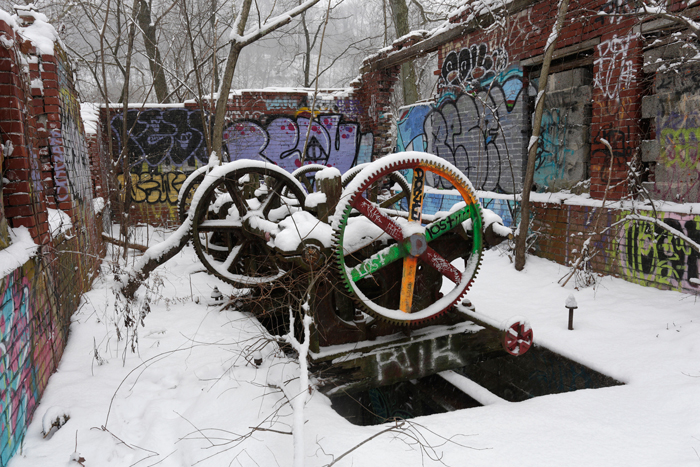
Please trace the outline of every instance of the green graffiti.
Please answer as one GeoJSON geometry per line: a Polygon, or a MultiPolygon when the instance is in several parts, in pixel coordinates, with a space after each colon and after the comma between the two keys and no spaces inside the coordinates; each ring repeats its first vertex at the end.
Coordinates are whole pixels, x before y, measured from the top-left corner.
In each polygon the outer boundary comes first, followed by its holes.
{"type": "Polygon", "coordinates": [[[661,147],[660,162],[666,167],[675,167],[681,169],[696,169],[698,166],[698,148],[700,137],[700,128],[692,129],[674,129],[668,128],[661,131],[660,137],[661,147]]]}

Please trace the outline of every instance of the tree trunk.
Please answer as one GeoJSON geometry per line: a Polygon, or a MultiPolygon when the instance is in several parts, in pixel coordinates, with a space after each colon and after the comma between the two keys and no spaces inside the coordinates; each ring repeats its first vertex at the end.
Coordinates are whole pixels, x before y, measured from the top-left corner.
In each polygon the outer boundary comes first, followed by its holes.
{"type": "Polygon", "coordinates": [[[303,67],[304,79],[304,87],[307,88],[310,86],[310,68],[311,54],[313,45],[311,41],[310,35],[306,21],[306,14],[302,12],[301,18],[301,22],[304,33],[305,45],[305,50],[303,67]]]}
{"type": "Polygon", "coordinates": [[[168,85],[166,79],[159,49],[157,45],[156,28],[152,21],[151,8],[149,4],[144,0],[139,0],[139,5],[137,17],[138,22],[143,35],[147,57],[149,61],[149,65],[153,80],[153,86],[159,103],[170,103],[168,85]]]}
{"type": "MultiPolygon", "coordinates": [[[[407,61],[401,65],[401,79],[403,91],[403,101],[404,105],[409,105],[414,103],[419,100],[419,97],[416,80],[416,76],[413,61],[407,61]]],[[[404,36],[410,32],[408,20],[408,8],[405,0],[390,0],[391,10],[396,32],[397,38],[404,36]]]]}
{"type": "MultiPolygon", "coordinates": [[[[231,44],[226,65],[219,89],[219,95],[216,104],[214,120],[214,125],[212,137],[212,148],[216,151],[219,156],[219,160],[222,160],[220,152],[223,145],[223,130],[228,99],[235,70],[238,58],[243,47],[242,44],[234,40],[231,44]]],[[[244,0],[237,22],[237,28],[236,32],[240,37],[244,34],[247,21],[252,3],[252,0],[244,0]]]]}
{"type": "Polygon", "coordinates": [[[535,113],[533,124],[533,133],[530,141],[526,173],[522,191],[521,206],[521,219],[515,246],[515,269],[519,271],[523,269],[525,264],[526,243],[529,227],[530,205],[530,195],[533,183],[538,143],[540,135],[546,88],[552,56],[555,48],[558,35],[562,28],[568,8],[569,0],[561,0],[559,7],[557,19],[546,46],[539,82],[535,113]]]}

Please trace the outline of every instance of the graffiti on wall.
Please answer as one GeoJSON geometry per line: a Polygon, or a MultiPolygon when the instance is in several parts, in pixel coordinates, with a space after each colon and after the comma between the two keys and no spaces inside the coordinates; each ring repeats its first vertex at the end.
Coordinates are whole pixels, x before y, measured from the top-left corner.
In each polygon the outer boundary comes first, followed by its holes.
{"type": "MultiPolygon", "coordinates": [[[[491,83],[488,91],[461,93],[456,97],[449,92],[435,105],[418,105],[405,109],[397,122],[397,151],[422,150],[442,157],[462,170],[470,180],[476,189],[510,193],[520,181],[520,176],[513,174],[512,167],[517,166],[508,160],[509,151],[505,135],[515,134],[519,137],[522,126],[521,113],[512,113],[522,89],[522,70],[512,68],[494,78],[488,77],[491,83]]],[[[511,148],[510,154],[519,154],[519,148],[511,148]]],[[[445,181],[440,180],[435,187],[450,188],[439,185],[445,181]]]]}
{"type": "Polygon", "coordinates": [[[301,157],[304,150],[307,132],[309,136],[303,163],[315,163],[337,168],[343,173],[355,164],[359,155],[372,152],[373,138],[371,134],[361,134],[358,123],[346,122],[341,114],[319,115],[310,125],[310,120],[307,116],[287,117],[275,117],[265,127],[258,121],[245,120],[232,123],[224,132],[224,141],[231,160],[246,159],[262,159],[270,161],[291,172],[301,166],[301,157]]]}
{"type": "Polygon", "coordinates": [[[32,368],[32,352],[31,331],[32,315],[34,311],[29,281],[19,268],[0,281],[0,436],[0,464],[5,465],[17,449],[27,427],[28,422],[39,397],[32,368]]]}
{"type": "MultiPolygon", "coordinates": [[[[143,110],[131,109],[127,111],[127,126],[130,132],[127,144],[130,166],[136,166],[145,162],[150,167],[170,166],[177,167],[189,166],[194,168],[198,164],[206,164],[208,160],[201,115],[201,111],[181,108],[151,108],[143,110]]],[[[111,122],[116,148],[120,148],[123,119],[123,113],[113,115],[111,122]]]]}
{"type": "Polygon", "coordinates": [[[659,143],[660,151],[656,169],[656,181],[655,190],[662,199],[685,202],[697,202],[700,198],[700,154],[700,114],[693,112],[686,114],[673,113],[659,120],[659,143]]]}
{"type": "MultiPolygon", "coordinates": [[[[674,290],[697,291],[699,286],[700,256],[680,238],[673,235],[666,229],[651,223],[630,221],[624,223],[618,239],[619,245],[618,252],[621,270],[627,280],[645,285],[650,282],[666,285],[674,290]]],[[[695,242],[700,243],[700,218],[694,215],[670,213],[663,213],[663,222],[676,230],[681,232],[695,242]]],[[[630,214],[622,212],[621,217],[630,214]]]]}
{"type": "Polygon", "coordinates": [[[487,44],[467,46],[459,51],[452,51],[445,56],[440,72],[438,85],[442,87],[460,87],[465,90],[477,87],[485,87],[490,85],[499,74],[505,71],[508,66],[508,53],[502,48],[490,50],[487,44]]]}
{"type": "Polygon", "coordinates": [[[81,119],[79,103],[70,81],[69,72],[66,68],[64,59],[58,59],[57,64],[58,83],[61,103],[61,129],[54,128],[49,131],[49,144],[53,160],[55,183],[55,196],[57,202],[80,201],[79,205],[92,205],[92,181],[89,157],[81,119]]]}
{"type": "Polygon", "coordinates": [[[636,35],[630,35],[623,37],[619,37],[615,36],[611,39],[604,41],[597,45],[598,55],[593,64],[598,67],[598,71],[594,77],[594,86],[602,90],[606,98],[612,100],[619,100],[621,91],[628,88],[635,79],[635,66],[628,53],[631,42],[636,39],[636,35]]]}
{"type": "Polygon", "coordinates": [[[556,180],[566,178],[570,168],[567,163],[572,164],[574,150],[567,147],[567,139],[568,129],[567,120],[568,114],[567,109],[554,108],[544,110],[542,118],[540,144],[538,144],[534,180],[537,185],[543,187],[548,187],[556,180]]]}
{"type": "MultiPolygon", "coordinates": [[[[146,203],[150,204],[165,203],[175,206],[177,203],[179,190],[189,174],[178,171],[167,172],[163,173],[146,171],[144,172],[130,172],[131,180],[132,200],[136,203],[146,203]]],[[[124,185],[124,174],[119,174],[117,178],[121,189],[124,185]]]]}

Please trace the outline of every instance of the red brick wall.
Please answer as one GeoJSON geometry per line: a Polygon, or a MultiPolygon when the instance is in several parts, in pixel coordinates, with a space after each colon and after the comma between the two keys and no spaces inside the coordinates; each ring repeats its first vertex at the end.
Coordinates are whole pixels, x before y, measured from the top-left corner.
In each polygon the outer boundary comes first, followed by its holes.
{"type": "Polygon", "coordinates": [[[9,181],[2,186],[0,214],[0,267],[4,274],[0,279],[0,340],[6,349],[0,368],[5,385],[0,396],[0,466],[4,467],[18,448],[50,376],[57,366],[66,343],[71,315],[78,307],[82,293],[88,290],[98,268],[103,248],[101,240],[102,219],[94,213],[92,175],[70,64],[57,43],[52,54],[39,51],[33,44],[20,36],[21,26],[0,21],[0,33],[4,39],[0,44],[0,131],[3,147],[2,174],[9,181]],[[36,252],[23,264],[13,264],[13,258],[23,257],[14,250],[26,251],[26,243],[14,244],[8,226],[15,235],[21,235],[24,227],[36,246],[36,252]],[[50,232],[48,208],[63,210],[70,218],[72,227],[66,232],[50,232]]]}
{"type": "MultiPolygon", "coordinates": [[[[565,203],[549,203],[535,202],[531,229],[538,237],[535,247],[537,255],[565,265],[575,264],[580,257],[585,241],[589,241],[588,260],[583,262],[584,268],[598,275],[613,275],[641,285],[694,294],[700,293],[700,286],[692,280],[700,280],[700,255],[691,249],[682,239],[674,237],[661,227],[650,222],[630,219],[632,212],[616,203],[602,209],[600,202],[585,205],[565,203]]],[[[681,212],[657,211],[657,217],[663,224],[683,233],[696,243],[700,243],[700,216],[681,212]]],[[[650,218],[654,218],[654,212],[642,209],[638,214],[650,218]]]]}
{"type": "MultiPolygon", "coordinates": [[[[225,149],[231,159],[266,159],[291,172],[301,165],[301,156],[307,131],[311,126],[311,136],[318,139],[320,148],[316,152],[308,151],[304,163],[316,162],[346,170],[358,162],[369,161],[375,154],[391,152],[391,148],[387,141],[390,123],[381,113],[381,107],[387,105],[395,76],[382,72],[376,79],[353,90],[321,90],[314,105],[313,90],[305,89],[244,91],[231,97],[227,109],[227,122],[224,132],[225,149]],[[369,92],[379,88],[383,89],[383,95],[378,98],[369,92]],[[312,160],[311,156],[321,154],[320,160],[312,160]],[[313,113],[314,120],[309,126],[309,119],[313,113]]],[[[156,105],[129,109],[127,119],[128,125],[134,125],[128,141],[128,156],[133,201],[129,211],[132,222],[175,225],[179,223],[176,212],[178,192],[187,175],[207,162],[209,155],[206,148],[205,133],[200,110],[196,104],[190,103],[181,106],[160,107],[156,105]]],[[[103,110],[102,121],[111,121],[113,158],[117,158],[122,146],[121,137],[123,114],[120,110],[113,110],[109,117],[103,110]]],[[[116,179],[122,186],[124,177],[120,166],[116,179]]],[[[102,137],[106,144],[107,132],[103,127],[102,137]]]]}

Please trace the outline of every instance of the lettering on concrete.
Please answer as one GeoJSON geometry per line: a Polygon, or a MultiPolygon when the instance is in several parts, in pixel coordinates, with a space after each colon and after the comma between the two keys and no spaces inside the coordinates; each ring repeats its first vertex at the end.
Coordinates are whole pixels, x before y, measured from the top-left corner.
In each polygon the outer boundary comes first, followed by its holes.
{"type": "Polygon", "coordinates": [[[427,375],[450,368],[465,366],[468,362],[453,349],[455,339],[453,335],[448,335],[443,338],[431,339],[411,344],[410,346],[398,346],[387,349],[376,354],[377,378],[379,382],[386,381],[397,381],[401,378],[412,377],[418,377],[427,375]]]}

